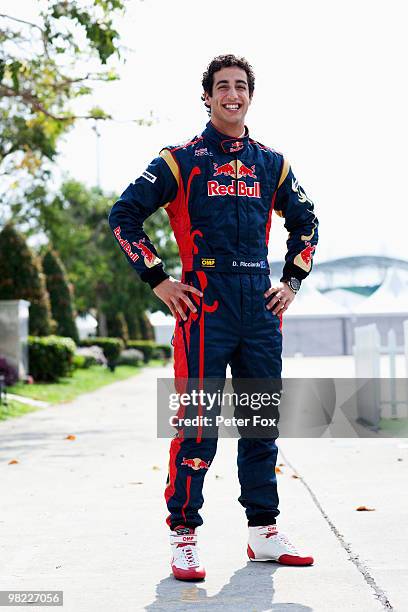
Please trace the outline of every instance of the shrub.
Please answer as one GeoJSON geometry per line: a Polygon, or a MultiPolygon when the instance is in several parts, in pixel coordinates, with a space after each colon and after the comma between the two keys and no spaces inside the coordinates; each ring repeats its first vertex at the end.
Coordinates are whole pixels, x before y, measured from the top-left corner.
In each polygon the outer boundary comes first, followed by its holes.
{"type": "Polygon", "coordinates": [[[127,342],[127,348],[138,349],[143,353],[144,357],[144,362],[146,363],[151,360],[154,356],[154,352],[157,346],[154,341],[148,340],[131,340],[127,342]]]}
{"type": "Polygon", "coordinates": [[[170,345],[162,344],[158,344],[156,348],[159,353],[160,351],[160,357],[162,357],[165,359],[170,359],[172,355],[172,348],[170,345]]]}
{"type": "Polygon", "coordinates": [[[68,281],[65,268],[56,251],[50,249],[45,254],[43,258],[43,268],[46,279],[46,284],[50,299],[52,314],[57,326],[56,334],[65,337],[70,337],[77,343],[79,339],[75,321],[76,312],[73,303],[73,287],[68,281]]]}
{"type": "Polygon", "coordinates": [[[90,337],[80,341],[80,345],[88,347],[93,346],[97,346],[101,347],[106,358],[107,359],[108,367],[113,370],[116,364],[121,352],[124,347],[123,341],[119,338],[95,337],[90,337]]]}
{"type": "Polygon", "coordinates": [[[24,299],[30,301],[29,316],[29,329],[31,334],[46,336],[54,331],[55,323],[51,318],[51,311],[49,297],[46,287],[44,275],[41,268],[41,264],[38,258],[28,246],[23,235],[16,231],[12,224],[7,224],[0,234],[0,299],[24,299]]]}
{"type": "Polygon", "coordinates": [[[4,381],[6,386],[10,386],[17,382],[18,378],[18,373],[16,368],[9,363],[7,361],[4,357],[0,357],[0,375],[4,376],[4,381]]]}
{"type": "Polygon", "coordinates": [[[139,350],[132,348],[123,350],[119,358],[118,364],[123,365],[128,365],[137,366],[141,364],[144,360],[144,354],[139,350]]]}
{"type": "Polygon", "coordinates": [[[84,369],[88,367],[87,362],[85,357],[81,355],[75,354],[73,358],[73,360],[72,364],[74,369],[84,369]]]}
{"type": "Polygon", "coordinates": [[[61,377],[69,375],[72,371],[73,367],[73,360],[76,348],[75,344],[71,338],[52,336],[41,337],[29,336],[28,340],[29,356],[29,371],[36,381],[52,382],[57,380],[61,377]]]}

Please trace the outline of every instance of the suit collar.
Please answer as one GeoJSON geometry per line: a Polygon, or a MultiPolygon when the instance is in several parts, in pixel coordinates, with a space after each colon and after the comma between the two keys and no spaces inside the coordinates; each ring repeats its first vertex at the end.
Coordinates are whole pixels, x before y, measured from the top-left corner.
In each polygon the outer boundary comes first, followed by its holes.
{"type": "Polygon", "coordinates": [[[245,125],[245,135],[241,138],[234,138],[223,134],[218,131],[209,120],[203,133],[203,137],[225,153],[230,154],[239,153],[248,147],[249,137],[248,129],[245,125]]]}

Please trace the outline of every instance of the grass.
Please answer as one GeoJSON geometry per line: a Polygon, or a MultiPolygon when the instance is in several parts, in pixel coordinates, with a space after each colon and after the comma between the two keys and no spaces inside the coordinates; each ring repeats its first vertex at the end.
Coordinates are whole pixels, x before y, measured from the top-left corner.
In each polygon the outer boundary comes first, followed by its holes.
{"type": "Polygon", "coordinates": [[[379,426],[381,432],[386,432],[392,437],[408,437],[408,418],[403,419],[399,418],[397,419],[381,419],[379,426]]]}
{"type": "Polygon", "coordinates": [[[14,400],[8,400],[8,405],[0,404],[0,421],[7,420],[5,419],[21,416],[30,412],[37,410],[38,408],[33,406],[27,405],[14,400]]]}
{"type": "Polygon", "coordinates": [[[86,369],[76,369],[71,377],[63,378],[55,383],[38,383],[30,384],[18,383],[8,388],[8,392],[27,397],[52,403],[57,403],[69,401],[80,395],[97,389],[108,384],[126,379],[137,374],[141,371],[138,367],[125,365],[117,366],[114,372],[111,371],[101,366],[96,365],[86,369]]]}

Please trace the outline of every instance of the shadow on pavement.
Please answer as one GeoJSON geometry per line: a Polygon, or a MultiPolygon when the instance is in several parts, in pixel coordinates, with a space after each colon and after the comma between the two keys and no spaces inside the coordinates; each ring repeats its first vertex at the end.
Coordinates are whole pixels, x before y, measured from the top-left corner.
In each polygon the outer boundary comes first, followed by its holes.
{"type": "Polygon", "coordinates": [[[239,612],[312,612],[312,608],[296,603],[279,603],[273,604],[274,592],[273,577],[279,567],[274,564],[264,563],[266,564],[248,562],[247,565],[235,572],[228,583],[214,596],[208,597],[204,582],[200,583],[190,583],[177,581],[171,576],[165,578],[158,583],[156,590],[156,600],[144,608],[147,612],[183,612],[189,610],[196,612],[230,611],[239,612]]]}
{"type": "MultiPolygon", "coordinates": [[[[60,442],[65,442],[65,438],[68,433],[72,433],[71,428],[67,427],[57,431],[53,430],[43,431],[30,431],[24,432],[18,431],[4,435],[0,428],[0,452],[24,452],[33,451],[39,449],[44,450],[60,442]]],[[[106,431],[102,429],[94,429],[80,430],[78,434],[74,425],[73,430],[75,434],[83,440],[87,436],[94,438],[98,435],[110,436],[114,430],[106,431]]],[[[96,450],[86,456],[92,456],[100,454],[100,452],[96,450]]],[[[118,429],[116,432],[122,433],[122,430],[118,429]]],[[[4,460],[8,459],[5,456],[4,460]]]]}

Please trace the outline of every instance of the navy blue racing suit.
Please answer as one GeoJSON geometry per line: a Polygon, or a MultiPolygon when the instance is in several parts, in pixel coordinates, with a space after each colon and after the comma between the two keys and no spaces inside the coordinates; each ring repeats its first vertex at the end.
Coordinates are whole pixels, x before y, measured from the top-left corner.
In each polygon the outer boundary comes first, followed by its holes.
{"type": "MultiPolygon", "coordinates": [[[[165,207],[178,245],[182,267],[182,281],[202,290],[203,298],[191,294],[198,312],[186,311],[187,321],[177,318],[174,335],[174,366],[176,379],[225,380],[227,364],[231,366],[232,379],[279,379],[281,375],[282,319],[266,308],[265,292],[270,286],[267,252],[273,210],[283,218],[289,234],[281,281],[293,277],[301,281],[309,274],[318,237],[318,223],[312,202],[300,186],[283,155],[251,139],[247,129],[244,138],[233,138],[220,134],[209,121],[202,134],[182,145],[165,147],[136,181],[128,186],[111,210],[109,222],[114,235],[135,271],[153,288],[168,277],[156,249],[143,229],[143,222],[160,207],[165,207]]],[[[203,503],[202,489],[205,475],[216,453],[217,437],[186,437],[179,428],[171,443],[169,470],[165,494],[169,514],[167,522],[171,528],[181,525],[195,527],[203,524],[199,511],[203,503]]],[[[241,437],[238,441],[238,472],[241,489],[240,502],[245,507],[249,525],[273,524],[280,511],[275,471],[277,448],[275,439],[241,437]]]]}

